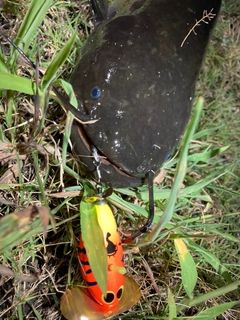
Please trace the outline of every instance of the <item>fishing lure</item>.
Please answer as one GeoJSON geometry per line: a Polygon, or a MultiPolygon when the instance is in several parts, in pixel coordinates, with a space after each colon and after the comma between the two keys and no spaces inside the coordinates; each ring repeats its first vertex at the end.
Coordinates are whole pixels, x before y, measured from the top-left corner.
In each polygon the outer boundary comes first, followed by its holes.
{"type": "Polygon", "coordinates": [[[122,296],[124,288],[124,275],[125,271],[124,267],[122,243],[117,228],[116,222],[111,209],[107,203],[106,200],[97,196],[98,197],[93,197],[85,198],[85,201],[94,202],[94,209],[96,212],[98,222],[101,229],[106,249],[108,269],[107,280],[107,293],[105,297],[97,283],[94,275],[89,264],[87,253],[82,238],[80,238],[79,249],[79,257],[82,275],[85,280],[94,299],[102,306],[106,306],[106,310],[111,309],[115,309],[119,302],[122,296]]]}
{"type": "Polygon", "coordinates": [[[61,310],[64,316],[68,319],[78,319],[81,317],[86,317],[86,319],[103,319],[107,317],[119,314],[131,308],[140,298],[140,289],[137,283],[131,278],[125,275],[122,244],[115,220],[111,209],[104,198],[97,196],[91,197],[85,197],[84,201],[88,202],[93,204],[93,208],[92,213],[96,213],[98,222],[101,229],[106,251],[108,269],[107,270],[107,280],[106,295],[104,295],[96,280],[91,268],[88,257],[88,249],[85,245],[81,236],[78,255],[80,263],[82,276],[89,288],[82,288],[72,287],[65,292],[61,300],[61,310]]]}

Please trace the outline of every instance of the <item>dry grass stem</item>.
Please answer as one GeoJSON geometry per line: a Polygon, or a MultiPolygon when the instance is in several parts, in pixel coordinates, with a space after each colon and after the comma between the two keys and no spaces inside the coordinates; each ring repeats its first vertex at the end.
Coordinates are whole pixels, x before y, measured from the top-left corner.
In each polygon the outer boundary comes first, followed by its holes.
{"type": "Polygon", "coordinates": [[[190,30],[186,36],[183,40],[181,44],[181,48],[182,47],[187,39],[191,33],[195,33],[193,34],[197,35],[197,32],[195,30],[196,27],[200,26],[201,22],[208,24],[210,20],[211,21],[215,16],[216,15],[212,13],[213,9],[211,9],[211,10],[208,14],[208,12],[204,10],[203,13],[203,15],[201,19],[197,21],[196,22],[194,25],[190,30]],[[206,20],[207,18],[208,20],[208,21],[206,20]]]}

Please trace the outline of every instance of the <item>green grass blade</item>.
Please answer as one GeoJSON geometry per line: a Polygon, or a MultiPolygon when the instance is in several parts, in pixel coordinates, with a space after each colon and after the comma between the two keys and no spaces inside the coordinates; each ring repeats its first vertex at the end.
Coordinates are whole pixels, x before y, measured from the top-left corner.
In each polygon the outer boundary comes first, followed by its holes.
{"type": "MultiPolygon", "coordinates": [[[[39,0],[37,1],[33,0],[31,3],[22,23],[17,35],[15,43],[21,48],[24,48],[25,52],[26,52],[32,40],[34,35],[38,28],[41,24],[47,12],[53,1],[51,0],[39,0]]],[[[10,60],[10,64],[13,64],[17,57],[19,53],[15,51],[10,60]]]]}
{"type": "MultiPolygon", "coordinates": [[[[197,193],[210,184],[215,181],[223,175],[224,173],[220,174],[220,175],[208,178],[196,183],[191,186],[180,189],[178,195],[179,198],[192,197],[196,197],[197,193]]],[[[168,198],[169,198],[171,191],[172,193],[171,189],[165,189],[159,190],[158,188],[154,188],[154,200],[162,200],[168,198]]],[[[148,191],[142,191],[144,192],[140,192],[140,197],[144,202],[148,201],[148,191]]]]}
{"type": "MultiPolygon", "coordinates": [[[[112,195],[108,197],[108,201],[119,208],[123,210],[124,210],[137,213],[146,217],[148,216],[148,214],[146,210],[144,208],[127,201],[123,200],[121,197],[114,193],[112,195]]],[[[130,214],[126,213],[133,222],[136,219],[130,214]]]]}
{"type": "Polygon", "coordinates": [[[174,241],[175,247],[177,251],[180,263],[181,268],[182,282],[186,292],[189,298],[192,299],[193,297],[193,291],[195,286],[197,282],[197,278],[198,276],[195,263],[186,245],[182,239],[175,239],[174,241]]]}
{"type": "Polygon", "coordinates": [[[200,303],[202,303],[208,300],[217,298],[218,297],[222,296],[230,292],[232,292],[236,290],[239,290],[240,285],[240,281],[235,281],[235,282],[207,293],[205,294],[200,295],[192,300],[187,298],[182,300],[181,303],[181,305],[177,306],[177,312],[179,312],[186,307],[189,307],[194,306],[200,303]]]}
{"type": "Polygon", "coordinates": [[[105,296],[107,289],[107,272],[108,268],[107,259],[107,255],[104,241],[103,234],[98,222],[97,215],[94,204],[84,201],[84,198],[87,197],[92,196],[92,192],[90,188],[85,183],[84,188],[84,197],[80,204],[81,222],[81,229],[82,237],[87,254],[90,266],[98,284],[102,291],[105,296]]]}
{"type": "Polygon", "coordinates": [[[37,320],[42,320],[42,318],[40,314],[34,306],[33,305],[31,306],[34,313],[34,315],[35,315],[37,320]]]}
{"type": "Polygon", "coordinates": [[[65,45],[56,56],[47,69],[42,79],[42,90],[45,91],[56,76],[56,74],[57,72],[64,63],[69,55],[71,51],[73,45],[75,41],[77,33],[75,31],[72,36],[67,42],[65,45]]]}
{"type": "Polygon", "coordinates": [[[7,236],[12,230],[16,230],[19,226],[17,217],[11,214],[8,215],[3,217],[0,221],[1,221],[0,228],[0,253],[1,251],[1,246],[3,239],[7,237],[7,236]]]}
{"type": "MultiPolygon", "coordinates": [[[[41,200],[44,205],[48,208],[49,208],[48,204],[48,200],[45,193],[45,187],[43,181],[43,180],[40,173],[39,162],[38,152],[36,149],[32,152],[34,163],[36,175],[36,179],[37,179],[40,191],[40,194],[42,198],[41,200]]],[[[56,232],[55,221],[52,214],[51,210],[49,210],[49,215],[52,226],[55,232],[56,232]]]]}
{"type": "MultiPolygon", "coordinates": [[[[67,115],[66,124],[64,132],[63,142],[62,153],[62,161],[64,170],[66,170],[67,149],[68,147],[71,131],[72,123],[75,117],[71,112],[68,112],[67,115]]],[[[60,83],[64,90],[67,94],[70,99],[70,103],[76,108],[78,107],[78,103],[71,84],[63,80],[60,80],[60,83]]]]}
{"type": "Polygon", "coordinates": [[[23,312],[22,308],[23,308],[22,304],[19,304],[17,307],[18,319],[20,320],[24,320],[23,316],[23,312]]]}
{"type": "Polygon", "coordinates": [[[56,81],[56,85],[60,85],[64,90],[67,94],[69,98],[69,102],[72,103],[70,104],[76,108],[78,108],[78,103],[74,92],[72,86],[69,82],[62,80],[64,79],[59,79],[56,81]]]}
{"type": "Polygon", "coordinates": [[[191,161],[195,163],[193,164],[197,164],[199,162],[204,162],[208,163],[210,159],[226,151],[229,147],[230,146],[224,146],[226,147],[218,148],[213,148],[213,149],[209,151],[205,151],[201,153],[197,153],[193,154],[188,157],[188,161],[191,161]]]}
{"type": "Polygon", "coordinates": [[[225,126],[221,125],[220,126],[212,128],[205,129],[200,131],[193,134],[192,138],[193,140],[197,140],[201,138],[202,138],[207,135],[207,136],[217,130],[219,130],[225,126]]]}
{"type": "Polygon", "coordinates": [[[229,241],[234,242],[239,244],[239,239],[236,237],[235,237],[232,235],[225,232],[226,233],[219,231],[221,230],[216,229],[212,229],[212,233],[216,234],[229,241]]]}
{"type": "Polygon", "coordinates": [[[177,312],[174,295],[173,294],[169,287],[168,289],[168,299],[169,315],[168,320],[174,320],[177,316],[177,312]]]}
{"type": "Polygon", "coordinates": [[[202,258],[203,256],[205,262],[209,263],[216,271],[217,272],[222,275],[224,274],[228,279],[230,278],[229,271],[221,262],[217,257],[192,241],[189,240],[188,244],[190,248],[202,255],[202,258]]]}
{"type": "Polygon", "coordinates": [[[2,234],[2,228],[0,231],[0,254],[4,253],[5,250],[9,251],[13,247],[29,239],[29,237],[37,234],[38,233],[43,231],[43,226],[42,228],[41,220],[39,219],[26,225],[19,228],[18,224],[11,215],[9,215],[3,218],[7,219],[4,221],[1,220],[2,227],[6,227],[6,229],[2,234]]]}
{"type": "Polygon", "coordinates": [[[199,313],[197,316],[193,317],[193,320],[206,320],[213,319],[218,316],[225,312],[226,311],[231,308],[239,302],[236,301],[232,301],[234,302],[230,302],[218,305],[205,310],[199,313]]]}
{"type": "MultiPolygon", "coordinates": [[[[209,151],[209,146],[202,152],[197,152],[189,155],[188,158],[188,162],[190,163],[192,162],[191,166],[196,165],[200,162],[210,163],[209,162],[209,160],[218,155],[225,152],[228,148],[229,150],[229,146],[225,146],[221,148],[216,148],[212,147],[209,151]]],[[[180,160],[177,158],[175,158],[170,161],[165,163],[163,166],[163,168],[168,169],[174,166],[180,160]]],[[[193,144],[192,143],[189,147],[189,149],[194,148],[200,148],[200,145],[197,146],[193,144]]],[[[193,141],[193,136],[192,139],[193,141]]]]}
{"type": "MultiPolygon", "coordinates": [[[[35,95],[36,91],[36,85],[29,79],[23,77],[0,71],[0,88],[6,90],[11,90],[32,95],[35,95]]],[[[41,89],[40,91],[39,89],[39,94],[42,95],[41,89]]]]}
{"type": "Polygon", "coordinates": [[[0,50],[0,71],[2,71],[6,73],[8,73],[8,70],[4,60],[4,58],[0,50]]]}

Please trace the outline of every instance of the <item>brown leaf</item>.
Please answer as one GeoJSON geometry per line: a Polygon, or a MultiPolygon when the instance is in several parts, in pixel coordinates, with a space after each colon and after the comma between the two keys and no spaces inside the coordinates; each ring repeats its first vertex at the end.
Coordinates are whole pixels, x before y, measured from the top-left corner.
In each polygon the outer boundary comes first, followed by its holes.
{"type": "MultiPolygon", "coordinates": [[[[17,159],[16,153],[7,153],[9,154],[3,153],[0,151],[0,161],[2,161],[2,163],[5,163],[12,160],[14,161],[18,160],[17,159]]],[[[23,160],[27,159],[26,158],[26,155],[18,155],[18,159],[23,160]]]]}
{"type": "Polygon", "coordinates": [[[30,282],[30,283],[34,282],[38,280],[38,277],[35,275],[34,274],[30,275],[23,275],[21,274],[17,276],[17,278],[16,275],[11,269],[5,266],[0,264],[0,273],[2,276],[11,277],[16,277],[16,278],[18,280],[26,282],[30,282]]]}
{"type": "Polygon", "coordinates": [[[52,197],[61,198],[72,197],[79,196],[80,192],[78,191],[66,191],[68,192],[63,192],[53,193],[49,194],[51,193],[48,194],[47,192],[47,195],[52,197]]]}
{"type": "Polygon", "coordinates": [[[38,212],[40,216],[43,227],[43,234],[46,239],[47,232],[47,229],[49,222],[50,215],[49,210],[48,208],[44,207],[36,207],[38,208],[38,212]]]}
{"type": "Polygon", "coordinates": [[[29,222],[38,214],[39,214],[42,224],[44,237],[46,237],[47,231],[47,227],[49,223],[49,209],[45,207],[31,206],[28,207],[20,211],[15,213],[21,220],[23,225],[29,222]]]}
{"type": "Polygon", "coordinates": [[[45,207],[40,207],[33,205],[35,206],[30,206],[20,211],[12,213],[11,215],[15,216],[17,219],[18,223],[18,227],[22,227],[26,225],[27,224],[39,214],[42,224],[44,237],[46,237],[48,224],[49,224],[50,215],[49,213],[49,209],[45,207]]]}
{"type": "Polygon", "coordinates": [[[14,203],[15,202],[8,201],[0,196],[0,203],[5,204],[3,205],[8,205],[19,208],[22,208],[22,206],[20,206],[14,203]]]}
{"type": "Polygon", "coordinates": [[[167,171],[168,170],[162,169],[156,177],[154,178],[153,183],[158,185],[162,183],[166,175],[167,171]]]}
{"type": "Polygon", "coordinates": [[[19,176],[19,171],[18,164],[16,163],[14,164],[1,176],[0,181],[1,184],[10,183],[14,180],[19,176]]]}

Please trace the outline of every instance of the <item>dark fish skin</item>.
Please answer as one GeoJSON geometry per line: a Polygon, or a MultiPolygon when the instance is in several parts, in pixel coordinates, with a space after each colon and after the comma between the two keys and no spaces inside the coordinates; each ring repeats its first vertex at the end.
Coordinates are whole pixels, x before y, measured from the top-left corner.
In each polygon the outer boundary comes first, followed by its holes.
{"type": "Polygon", "coordinates": [[[138,186],[144,183],[149,170],[158,171],[172,149],[177,145],[189,119],[196,80],[198,76],[205,51],[221,5],[221,0],[168,0],[124,1],[119,0],[109,8],[108,19],[98,24],[84,46],[81,59],[77,65],[71,77],[71,82],[79,103],[79,112],[94,120],[98,119],[97,123],[85,125],[74,124],[71,137],[75,151],[81,161],[83,168],[90,176],[94,177],[95,169],[88,144],[93,145],[99,150],[99,155],[104,157],[100,167],[103,182],[114,187],[138,186]],[[202,18],[204,11],[211,12],[216,15],[211,21],[205,19],[208,23],[201,22],[188,36],[181,47],[182,42],[196,22],[202,18]],[[102,94],[99,99],[93,99],[90,92],[95,85],[101,89],[102,94]],[[85,145],[81,140],[84,135],[85,145]]]}

